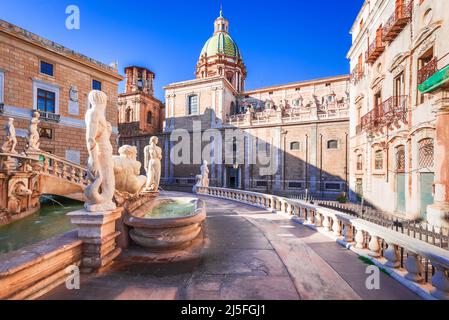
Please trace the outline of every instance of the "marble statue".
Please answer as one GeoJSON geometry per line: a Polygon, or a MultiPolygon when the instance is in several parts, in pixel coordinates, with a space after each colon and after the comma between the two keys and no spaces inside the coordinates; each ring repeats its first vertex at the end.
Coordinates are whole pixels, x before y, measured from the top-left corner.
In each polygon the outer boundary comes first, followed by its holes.
{"type": "Polygon", "coordinates": [[[28,150],[39,150],[40,144],[39,138],[40,140],[40,138],[38,130],[39,118],[39,112],[34,112],[32,118],[30,122],[28,137],[28,150]]]}
{"type": "Polygon", "coordinates": [[[9,118],[7,123],[5,127],[6,131],[6,137],[7,141],[3,144],[2,148],[2,152],[7,153],[13,154],[17,154],[18,153],[15,149],[17,144],[16,131],[14,125],[14,120],[13,118],[9,118]]]}
{"type": "Polygon", "coordinates": [[[150,145],[144,148],[144,152],[145,160],[144,166],[147,173],[147,178],[145,190],[152,192],[158,192],[160,180],[161,172],[162,149],[157,146],[158,140],[157,136],[153,136],[150,140],[150,145]]]}
{"type": "Polygon", "coordinates": [[[200,175],[196,175],[196,184],[193,186],[192,191],[194,193],[196,193],[199,187],[202,187],[202,176],[200,175]]]}
{"type": "Polygon", "coordinates": [[[204,187],[209,187],[209,174],[208,163],[205,159],[203,162],[203,164],[201,167],[201,186],[204,187]]]}
{"type": "Polygon", "coordinates": [[[116,190],[128,193],[132,195],[138,194],[144,187],[146,183],[146,176],[140,175],[141,163],[137,159],[137,148],[134,146],[125,145],[119,148],[119,156],[113,156],[114,166],[114,171],[116,186],[116,190]]]}
{"type": "Polygon", "coordinates": [[[86,187],[85,196],[87,200],[85,204],[86,210],[90,212],[109,211],[115,210],[116,206],[113,200],[115,189],[115,180],[112,156],[113,149],[110,140],[112,131],[112,127],[110,123],[106,121],[105,112],[107,101],[107,97],[105,93],[97,90],[92,90],[87,97],[92,107],[85,113],[86,131],[86,140],[89,158],[87,167],[88,171],[88,177],[91,183],[86,187]]]}

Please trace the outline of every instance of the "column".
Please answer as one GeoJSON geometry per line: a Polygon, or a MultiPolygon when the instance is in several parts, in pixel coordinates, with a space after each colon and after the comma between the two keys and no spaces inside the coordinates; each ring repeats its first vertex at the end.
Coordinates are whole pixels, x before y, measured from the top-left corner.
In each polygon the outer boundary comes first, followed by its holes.
{"type": "Polygon", "coordinates": [[[434,148],[435,170],[434,199],[434,203],[427,208],[427,219],[429,223],[438,227],[449,227],[449,138],[449,91],[441,90],[435,93],[437,98],[434,104],[434,110],[436,114],[435,150],[434,148]]]}

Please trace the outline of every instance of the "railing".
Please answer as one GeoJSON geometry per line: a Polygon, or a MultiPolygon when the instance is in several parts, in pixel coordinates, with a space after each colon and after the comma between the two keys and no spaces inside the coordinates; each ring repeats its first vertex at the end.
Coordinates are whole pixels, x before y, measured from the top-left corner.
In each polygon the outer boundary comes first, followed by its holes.
{"type": "Polygon", "coordinates": [[[139,133],[140,129],[140,122],[131,122],[129,123],[119,123],[118,125],[118,129],[121,136],[131,136],[139,133]]]}
{"type": "Polygon", "coordinates": [[[416,238],[411,234],[402,233],[395,227],[380,225],[352,215],[299,200],[294,200],[281,197],[248,191],[208,187],[199,187],[197,191],[201,194],[232,200],[256,206],[276,212],[288,215],[299,222],[311,226],[335,237],[346,246],[351,248],[360,255],[371,257],[378,264],[395,273],[400,280],[412,284],[419,293],[423,293],[426,297],[430,294],[437,299],[449,299],[449,280],[448,276],[449,264],[449,251],[416,238]]]}
{"type": "Polygon", "coordinates": [[[364,74],[364,70],[362,65],[361,67],[358,63],[351,73],[350,79],[353,84],[356,84],[363,78],[364,74]]]}
{"type": "Polygon", "coordinates": [[[371,63],[371,64],[375,62],[382,53],[384,52],[385,48],[385,44],[382,38],[382,36],[376,36],[376,38],[370,45],[367,52],[366,51],[366,56],[365,58],[366,62],[371,63]]]}
{"type": "Polygon", "coordinates": [[[421,84],[429,78],[438,71],[438,59],[436,56],[418,71],[418,84],[421,84]]]}
{"type": "Polygon", "coordinates": [[[87,169],[77,164],[48,153],[39,150],[39,160],[42,164],[41,174],[44,174],[53,176],[58,177],[83,186],[87,186],[89,182],[87,178],[87,169]]]}
{"type": "Polygon", "coordinates": [[[393,41],[396,37],[404,28],[411,20],[413,12],[414,2],[413,0],[409,0],[407,3],[403,3],[400,7],[396,7],[394,12],[388,20],[383,29],[383,39],[386,41],[393,41]]]}
{"type": "Polygon", "coordinates": [[[349,110],[346,102],[341,103],[339,102],[332,102],[318,108],[318,109],[313,110],[303,107],[289,108],[282,111],[270,110],[248,114],[239,114],[227,116],[226,120],[226,124],[232,126],[258,125],[282,123],[290,123],[332,119],[347,118],[349,117],[349,110]]]}
{"type": "MultiPolygon", "coordinates": [[[[60,122],[60,115],[58,114],[53,113],[44,111],[38,110],[40,117],[39,115],[39,119],[46,121],[60,122]]],[[[32,110],[32,114],[33,113],[37,110],[32,110]]]]}
{"type": "Polygon", "coordinates": [[[16,167],[20,170],[24,171],[28,168],[32,169],[34,172],[38,172],[39,174],[48,175],[64,179],[79,185],[84,186],[88,185],[87,174],[87,169],[79,165],[46,152],[40,151],[22,155],[16,154],[10,154],[0,153],[0,170],[9,171],[7,167],[9,158],[16,159],[17,163],[16,167]]]}
{"type": "Polygon", "coordinates": [[[374,130],[378,129],[383,126],[388,126],[396,122],[401,121],[404,123],[407,123],[408,101],[408,96],[404,95],[399,96],[393,96],[388,99],[384,101],[380,107],[372,110],[366,114],[361,118],[361,130],[374,130]]]}

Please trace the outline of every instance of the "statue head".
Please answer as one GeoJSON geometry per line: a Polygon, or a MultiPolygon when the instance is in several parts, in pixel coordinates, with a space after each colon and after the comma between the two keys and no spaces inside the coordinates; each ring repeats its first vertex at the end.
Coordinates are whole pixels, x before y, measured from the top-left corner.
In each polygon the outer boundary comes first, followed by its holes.
{"type": "Polygon", "coordinates": [[[33,117],[35,118],[39,118],[40,117],[40,113],[38,111],[34,111],[36,112],[33,112],[33,117]]]}
{"type": "Polygon", "coordinates": [[[207,166],[208,165],[208,161],[207,160],[203,160],[203,165],[207,166]]]}
{"type": "Polygon", "coordinates": [[[101,91],[97,90],[93,90],[89,93],[88,98],[88,99],[92,107],[101,107],[105,108],[107,104],[107,97],[105,93],[101,91]]]}
{"type": "Polygon", "coordinates": [[[158,137],[154,136],[150,138],[150,144],[154,144],[157,145],[158,143],[158,137]]]}
{"type": "Polygon", "coordinates": [[[9,118],[8,120],[8,124],[12,125],[14,122],[14,118],[9,118]]]}
{"type": "Polygon", "coordinates": [[[126,145],[121,146],[118,151],[120,156],[124,158],[127,158],[132,160],[136,160],[137,158],[137,148],[134,146],[126,145]]]}

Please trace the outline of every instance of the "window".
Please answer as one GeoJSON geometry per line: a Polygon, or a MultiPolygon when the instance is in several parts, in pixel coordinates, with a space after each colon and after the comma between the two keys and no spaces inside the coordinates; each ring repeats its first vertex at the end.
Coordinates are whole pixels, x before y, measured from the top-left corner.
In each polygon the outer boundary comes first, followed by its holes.
{"type": "Polygon", "coordinates": [[[375,152],[375,158],[374,169],[377,170],[383,170],[383,151],[381,150],[379,150],[375,152]]]}
{"type": "Polygon", "coordinates": [[[296,141],[295,142],[291,142],[290,145],[290,150],[295,151],[301,150],[300,149],[300,143],[296,141]]]}
{"type": "Polygon", "coordinates": [[[357,157],[357,171],[362,171],[363,169],[363,155],[361,154],[360,153],[357,157]]]}
{"type": "Polygon", "coordinates": [[[289,182],[288,185],[289,188],[297,188],[299,189],[303,187],[303,186],[302,182],[289,182]]]}
{"type": "Polygon", "coordinates": [[[336,140],[329,140],[327,143],[327,149],[338,149],[338,141],[336,140]]]}
{"type": "Polygon", "coordinates": [[[55,113],[55,93],[50,91],[47,91],[42,89],[38,89],[37,92],[37,110],[45,112],[54,113],[55,113]]]}
{"type": "Polygon", "coordinates": [[[147,114],[147,120],[146,118],[147,124],[152,124],[153,119],[152,118],[152,113],[150,110],[147,114]]]}
{"type": "Polygon", "coordinates": [[[364,24],[364,20],[362,18],[359,23],[359,30],[360,32],[363,28],[364,24]]]}
{"type": "Polygon", "coordinates": [[[129,108],[125,111],[125,122],[129,123],[130,122],[132,121],[132,110],[133,109],[129,108]]]}
{"type": "Polygon", "coordinates": [[[340,183],[325,183],[325,189],[328,190],[333,190],[337,191],[341,190],[341,186],[340,183]]]}
{"type": "Polygon", "coordinates": [[[434,142],[432,138],[427,138],[422,140],[418,143],[419,153],[419,167],[422,168],[432,168],[434,165],[434,142]]]}
{"type": "Polygon", "coordinates": [[[4,103],[4,74],[0,69],[0,103],[4,103]]]}
{"type": "Polygon", "coordinates": [[[193,95],[188,97],[188,115],[193,115],[198,113],[198,97],[197,95],[193,95]]]}
{"type": "MultiPolygon", "coordinates": [[[[420,85],[432,75],[434,74],[435,70],[436,63],[436,59],[434,59],[434,51],[433,46],[423,54],[418,60],[418,77],[417,84],[420,85]]],[[[418,104],[421,104],[425,102],[428,95],[423,94],[417,89],[418,97],[418,104]]]]}
{"type": "Polygon", "coordinates": [[[40,138],[43,138],[51,140],[53,137],[53,130],[51,128],[39,127],[38,130],[40,138]]]}
{"type": "Polygon", "coordinates": [[[403,146],[398,146],[396,149],[396,171],[401,173],[405,172],[405,147],[403,146]]]}
{"type": "Polygon", "coordinates": [[[268,186],[268,182],[266,181],[257,181],[256,183],[256,187],[266,187],[268,186]]]}
{"type": "Polygon", "coordinates": [[[102,89],[102,84],[101,82],[96,80],[92,80],[92,88],[93,90],[97,90],[101,91],[102,89]]]}
{"type": "Polygon", "coordinates": [[[53,64],[48,63],[43,61],[40,61],[40,73],[54,77],[54,68],[53,64]]]}
{"type": "Polygon", "coordinates": [[[400,106],[400,97],[404,95],[405,93],[405,87],[404,74],[403,72],[397,76],[394,80],[394,92],[395,106],[400,106]]]}

